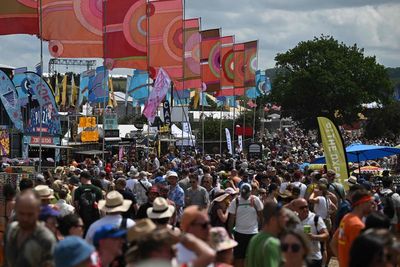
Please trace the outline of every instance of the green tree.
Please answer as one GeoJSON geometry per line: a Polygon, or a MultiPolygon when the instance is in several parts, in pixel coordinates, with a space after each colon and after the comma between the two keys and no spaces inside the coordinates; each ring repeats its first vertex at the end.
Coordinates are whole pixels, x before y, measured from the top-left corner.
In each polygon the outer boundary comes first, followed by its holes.
{"type": "Polygon", "coordinates": [[[399,137],[400,133],[400,102],[395,101],[389,104],[380,108],[375,109],[369,111],[367,115],[368,119],[365,126],[365,136],[370,139],[385,137],[390,139],[395,140],[399,137]]]}
{"type": "Polygon", "coordinates": [[[377,63],[375,57],[364,56],[364,50],[357,47],[357,45],[349,46],[339,42],[332,37],[323,35],[319,38],[316,37],[312,40],[300,42],[296,47],[276,56],[277,75],[273,82],[271,98],[283,107],[283,115],[290,116],[306,129],[315,128],[317,124],[316,117],[322,115],[335,120],[339,123],[351,123],[357,119],[357,114],[361,112],[363,103],[377,102],[383,104],[389,103],[393,93],[393,88],[384,66],[377,63]]]}

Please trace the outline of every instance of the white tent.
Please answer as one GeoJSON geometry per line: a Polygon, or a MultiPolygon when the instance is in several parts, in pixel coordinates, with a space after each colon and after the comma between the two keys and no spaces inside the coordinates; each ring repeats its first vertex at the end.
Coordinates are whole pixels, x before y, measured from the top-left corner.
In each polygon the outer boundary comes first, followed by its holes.
{"type": "Polygon", "coordinates": [[[171,133],[176,140],[177,138],[176,145],[178,146],[182,145],[187,146],[195,146],[195,136],[190,134],[191,133],[184,132],[180,129],[174,124],[171,127],[171,133]]]}

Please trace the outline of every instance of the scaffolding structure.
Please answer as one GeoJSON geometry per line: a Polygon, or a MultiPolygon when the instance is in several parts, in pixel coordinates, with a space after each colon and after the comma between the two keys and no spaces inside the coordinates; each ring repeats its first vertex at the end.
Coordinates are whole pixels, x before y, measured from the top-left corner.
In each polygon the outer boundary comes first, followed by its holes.
{"type": "Polygon", "coordinates": [[[89,60],[69,59],[63,59],[53,58],[49,60],[49,74],[50,76],[56,73],[56,66],[66,66],[67,68],[70,66],[81,66],[86,67],[86,70],[90,70],[95,68],[97,63],[96,60],[89,60]]]}

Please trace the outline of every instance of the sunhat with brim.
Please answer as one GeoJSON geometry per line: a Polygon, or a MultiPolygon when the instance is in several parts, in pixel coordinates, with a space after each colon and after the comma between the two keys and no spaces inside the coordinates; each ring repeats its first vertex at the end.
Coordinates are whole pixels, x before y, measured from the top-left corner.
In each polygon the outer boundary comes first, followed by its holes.
{"type": "Polygon", "coordinates": [[[39,185],[34,188],[34,192],[38,195],[41,200],[49,200],[54,198],[54,191],[46,185],[39,185]]]}
{"type": "Polygon", "coordinates": [[[235,195],[239,193],[239,191],[237,188],[236,190],[231,187],[229,187],[225,189],[225,193],[232,195],[235,195]]]}
{"type": "Polygon", "coordinates": [[[93,240],[93,244],[96,246],[98,246],[100,240],[110,238],[123,238],[126,236],[127,232],[127,230],[118,228],[115,225],[109,224],[105,225],[104,225],[97,229],[94,235],[93,240]]]}
{"type": "Polygon", "coordinates": [[[140,177],[139,176],[139,171],[138,173],[137,169],[133,169],[132,171],[132,169],[128,172],[128,176],[134,178],[140,177]]]}
{"type": "Polygon", "coordinates": [[[175,206],[169,205],[166,199],[162,197],[157,197],[153,202],[153,207],[148,208],[147,211],[147,216],[151,219],[155,219],[168,218],[172,216],[175,210],[175,206]]]}
{"type": "Polygon", "coordinates": [[[221,202],[223,201],[230,196],[230,194],[224,193],[224,194],[219,196],[214,199],[215,202],[221,202]]]}
{"type": "Polygon", "coordinates": [[[96,250],[92,245],[88,244],[85,240],[77,236],[68,236],[63,239],[56,244],[54,251],[54,258],[56,267],[73,267],[78,265],[86,260],[90,258],[91,254],[96,250]]]}
{"type": "Polygon", "coordinates": [[[236,247],[238,244],[236,241],[230,238],[225,228],[223,227],[212,227],[210,231],[210,243],[211,247],[217,251],[217,252],[222,251],[236,247]]]}
{"type": "Polygon", "coordinates": [[[344,181],[350,186],[354,186],[352,185],[358,184],[357,179],[355,176],[350,176],[349,178],[344,181]]]}
{"type": "Polygon", "coordinates": [[[130,207],[133,201],[129,200],[125,200],[121,194],[119,192],[115,191],[110,191],[106,196],[106,200],[100,200],[98,204],[98,208],[103,211],[108,213],[121,212],[126,212],[130,207]]]}
{"type": "Polygon", "coordinates": [[[158,227],[150,220],[152,219],[145,218],[147,219],[143,219],[136,221],[136,224],[132,227],[128,229],[127,238],[128,242],[133,242],[139,240],[156,229],[158,227]]]}
{"type": "Polygon", "coordinates": [[[178,174],[174,171],[168,171],[166,175],[166,178],[173,177],[178,177],[178,174]]]}

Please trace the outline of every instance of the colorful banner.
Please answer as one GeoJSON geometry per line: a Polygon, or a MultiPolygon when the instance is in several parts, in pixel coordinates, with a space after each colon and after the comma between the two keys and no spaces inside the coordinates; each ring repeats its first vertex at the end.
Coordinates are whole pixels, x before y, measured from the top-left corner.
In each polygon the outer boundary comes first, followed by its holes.
{"type": "Polygon", "coordinates": [[[166,125],[171,126],[171,112],[170,105],[168,100],[165,100],[163,103],[163,107],[164,123],[166,125]]]}
{"type": "Polygon", "coordinates": [[[180,80],[183,76],[183,33],[183,9],[182,0],[150,0],[148,4],[149,38],[149,47],[148,49],[150,77],[154,78],[154,77],[158,76],[156,72],[162,67],[172,80],[180,80]]]}
{"type": "Polygon", "coordinates": [[[187,88],[201,88],[200,58],[200,49],[201,37],[199,32],[200,26],[200,18],[190,19],[184,20],[184,69],[183,80],[175,83],[175,90],[183,90],[187,88]]]}
{"type": "Polygon", "coordinates": [[[214,29],[210,30],[200,31],[201,37],[201,56],[200,60],[201,68],[201,76],[203,83],[205,83],[207,88],[207,92],[211,93],[216,92],[220,89],[220,74],[221,50],[220,29],[214,29]]]}
{"type": "Polygon", "coordinates": [[[147,29],[146,6],[146,0],[114,0],[110,1],[105,1],[105,19],[106,23],[105,27],[106,35],[104,36],[106,65],[109,70],[117,67],[122,68],[130,68],[146,70],[147,68],[147,29]]]}
{"type": "Polygon", "coordinates": [[[218,93],[218,96],[230,96],[235,95],[234,88],[234,53],[233,49],[234,41],[234,36],[226,36],[221,38],[221,72],[222,70],[221,79],[221,89],[218,93]]]}
{"type": "Polygon", "coordinates": [[[68,78],[66,74],[65,74],[62,81],[62,85],[61,102],[61,106],[64,108],[66,108],[67,98],[67,80],[68,78]]]}
{"type": "MultiPolygon", "coordinates": [[[[52,57],[77,58],[103,58],[103,1],[85,0],[64,1],[54,0],[42,0],[42,10],[43,14],[42,23],[43,27],[42,34],[43,39],[49,41],[48,48],[52,57]]],[[[26,1],[38,2],[31,0],[23,0],[26,1]]]]}
{"type": "Polygon", "coordinates": [[[332,121],[327,118],[323,117],[317,117],[318,122],[324,151],[326,161],[327,169],[334,170],[339,181],[343,186],[347,188],[347,183],[345,183],[345,179],[347,179],[349,174],[348,169],[345,147],[344,148],[342,137],[336,126],[332,121]]]}
{"type": "Polygon", "coordinates": [[[244,75],[245,61],[244,49],[244,45],[245,44],[242,43],[238,44],[234,44],[234,79],[235,95],[243,95],[244,93],[244,79],[245,79],[244,75]]]}
{"type": "Polygon", "coordinates": [[[231,137],[230,132],[228,128],[225,128],[226,138],[227,144],[227,148],[230,154],[233,155],[233,151],[231,137]]]}
{"type": "Polygon", "coordinates": [[[38,35],[39,33],[38,0],[2,0],[0,3],[0,35],[15,34],[27,34],[38,35]]]}
{"type": "Polygon", "coordinates": [[[25,107],[28,103],[28,90],[26,81],[27,81],[25,73],[27,71],[27,67],[21,67],[23,68],[18,68],[14,70],[14,75],[12,80],[16,88],[18,96],[18,100],[21,107],[25,107]]]}
{"type": "Polygon", "coordinates": [[[148,74],[146,71],[138,70],[133,70],[133,75],[130,81],[129,88],[127,92],[127,94],[133,98],[133,99],[138,101],[147,99],[149,95],[149,86],[148,88],[149,78],[148,74]]]}
{"type": "Polygon", "coordinates": [[[6,128],[1,127],[0,130],[0,156],[9,156],[10,154],[10,138],[8,129],[6,128]]]}
{"type": "Polygon", "coordinates": [[[39,105],[31,109],[27,127],[26,128],[26,132],[33,133],[41,131],[53,135],[57,135],[61,134],[61,128],[60,119],[54,97],[49,86],[40,76],[33,72],[25,72],[29,85],[29,90],[32,94],[33,100],[37,101],[39,105]],[[42,118],[42,128],[39,127],[40,123],[40,118],[42,118]],[[40,115],[40,105],[42,108],[42,115],[40,115]]]}
{"type": "Polygon", "coordinates": [[[161,68],[160,68],[158,72],[154,87],[150,94],[143,111],[143,115],[147,118],[150,123],[154,122],[155,115],[156,117],[157,108],[163,100],[167,93],[170,87],[171,81],[167,73],[161,68]]]}
{"type": "Polygon", "coordinates": [[[14,124],[15,128],[22,132],[24,130],[22,117],[21,108],[16,89],[12,81],[4,72],[0,70],[0,98],[7,113],[10,119],[10,121],[14,124]]]}
{"type": "Polygon", "coordinates": [[[94,79],[93,78],[93,83],[91,89],[89,86],[89,102],[94,103],[107,103],[108,101],[109,94],[108,85],[108,70],[103,66],[101,66],[96,68],[96,75],[94,79]]]}
{"type": "Polygon", "coordinates": [[[78,101],[77,105],[80,106],[84,101],[87,102],[88,100],[89,92],[89,88],[91,88],[95,75],[95,70],[87,70],[89,71],[84,71],[80,76],[80,81],[79,92],[78,101]]]}
{"type": "Polygon", "coordinates": [[[248,42],[244,43],[244,56],[245,66],[244,71],[244,86],[247,88],[256,87],[255,78],[256,71],[258,67],[257,57],[258,53],[258,41],[250,41],[252,42],[248,42]]]}

